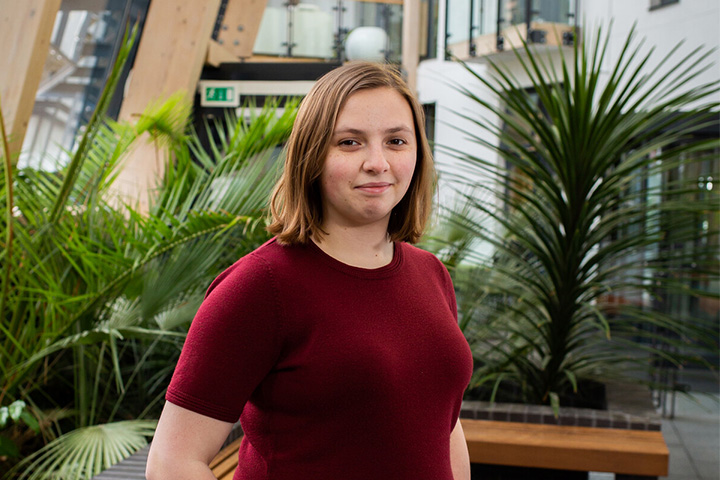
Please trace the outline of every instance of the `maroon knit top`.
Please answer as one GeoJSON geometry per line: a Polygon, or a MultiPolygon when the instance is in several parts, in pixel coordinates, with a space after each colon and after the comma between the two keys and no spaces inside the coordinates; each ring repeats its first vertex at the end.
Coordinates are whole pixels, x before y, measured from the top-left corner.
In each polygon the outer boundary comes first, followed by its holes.
{"type": "Polygon", "coordinates": [[[354,268],[329,257],[315,245],[284,247],[272,240],[234,264],[214,281],[194,320],[166,396],[171,403],[222,421],[235,422],[239,416],[245,433],[234,480],[452,480],[448,441],[459,414],[462,396],[472,371],[471,352],[458,326],[454,293],[450,277],[441,262],[431,254],[404,243],[396,243],[392,263],[377,269],[354,268]]]}

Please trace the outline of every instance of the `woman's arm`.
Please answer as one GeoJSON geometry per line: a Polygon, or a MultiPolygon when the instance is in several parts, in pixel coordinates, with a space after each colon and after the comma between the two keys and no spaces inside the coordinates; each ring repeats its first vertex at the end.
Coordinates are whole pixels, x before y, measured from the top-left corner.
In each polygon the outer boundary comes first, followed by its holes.
{"type": "Polygon", "coordinates": [[[454,480],[470,480],[470,463],[467,445],[460,420],[458,420],[450,436],[450,458],[454,480]]]}
{"type": "Polygon", "coordinates": [[[191,411],[166,401],[149,452],[146,470],[146,480],[216,480],[208,465],[217,453],[230,432],[233,424],[214,419],[191,411]]]}

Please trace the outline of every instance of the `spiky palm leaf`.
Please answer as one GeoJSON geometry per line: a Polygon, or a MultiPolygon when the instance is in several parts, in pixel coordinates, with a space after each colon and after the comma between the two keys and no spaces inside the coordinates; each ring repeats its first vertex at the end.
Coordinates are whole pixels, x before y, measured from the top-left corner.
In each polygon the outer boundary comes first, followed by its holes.
{"type": "Polygon", "coordinates": [[[709,230],[700,228],[696,220],[709,213],[717,215],[718,197],[715,191],[698,196],[696,184],[671,177],[679,169],[707,159],[718,147],[718,140],[692,140],[692,133],[715,119],[717,81],[687,89],[687,81],[707,67],[710,52],[699,48],[677,60],[673,52],[662,59],[652,72],[646,68],[654,54],[642,54],[631,31],[617,59],[611,65],[607,55],[610,34],[599,31],[593,42],[576,43],[572,60],[560,50],[560,65],[527,45],[516,51],[516,59],[530,83],[524,85],[503,65],[490,60],[491,72],[480,75],[468,68],[475,79],[503,101],[500,107],[474,94],[469,88],[458,86],[481,110],[492,115],[463,115],[494,139],[470,133],[475,142],[496,152],[503,163],[476,157],[470,152],[451,151],[461,160],[464,175],[455,179],[498,200],[488,202],[469,195],[464,196],[475,217],[488,216],[499,228],[488,228],[466,215],[461,223],[495,250],[494,256],[474,258],[488,273],[482,282],[460,292],[460,297],[481,295],[490,300],[486,310],[465,312],[474,318],[474,346],[478,362],[474,385],[492,384],[493,395],[503,381],[519,386],[524,401],[557,404],[559,396],[576,389],[578,379],[607,375],[619,364],[638,356],[647,370],[647,352],[680,365],[690,360],[702,360],[694,350],[679,348],[673,355],[658,347],[687,345],[690,341],[709,352],[717,352],[717,330],[712,321],[674,317],[644,301],[637,305],[617,305],[607,301],[614,295],[640,299],[659,298],[672,292],[717,297],[719,293],[688,288],[694,275],[717,279],[717,224],[709,230]],[[678,242],[693,242],[692,251],[673,249],[678,242]],[[466,181],[490,176],[493,181],[466,181]]]}

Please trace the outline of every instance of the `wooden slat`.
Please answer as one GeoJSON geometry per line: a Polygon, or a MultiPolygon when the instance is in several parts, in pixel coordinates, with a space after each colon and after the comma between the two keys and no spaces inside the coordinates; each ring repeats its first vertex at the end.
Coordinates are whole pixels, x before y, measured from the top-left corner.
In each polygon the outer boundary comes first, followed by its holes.
{"type": "Polygon", "coordinates": [[[238,458],[238,451],[243,437],[240,437],[221,450],[215,457],[211,463],[210,467],[216,477],[220,480],[231,480],[237,466],[238,458]]]}
{"type": "Polygon", "coordinates": [[[411,91],[417,92],[417,70],[419,62],[419,46],[420,36],[419,32],[420,18],[420,0],[403,0],[402,39],[402,67],[407,75],[407,82],[411,91]]]}
{"type": "Polygon", "coordinates": [[[230,0],[227,5],[218,37],[218,42],[225,48],[238,57],[245,58],[252,56],[253,49],[263,15],[267,4],[267,0],[230,0]]]}
{"type": "Polygon", "coordinates": [[[165,98],[179,91],[184,91],[190,100],[194,94],[206,56],[211,34],[218,12],[221,0],[209,0],[194,2],[182,0],[153,0],[150,5],[129,84],[119,115],[121,120],[131,120],[141,113],[149,104],[165,98]]]}
{"type": "Polygon", "coordinates": [[[49,48],[53,25],[62,0],[0,0],[0,44],[2,51],[0,58],[0,93],[6,130],[10,136],[10,155],[19,154],[33,108],[36,94],[42,75],[49,48]]]}
{"type": "Polygon", "coordinates": [[[476,463],[585,471],[611,472],[631,475],[666,476],[668,471],[669,452],[661,432],[534,424],[462,419],[462,423],[472,462],[476,463]]]}
{"type": "Polygon", "coordinates": [[[238,62],[241,60],[222,45],[214,40],[210,40],[208,47],[205,63],[212,66],[217,67],[222,63],[231,63],[238,62]]]}
{"type": "MultiPolygon", "coordinates": [[[[211,35],[217,16],[221,0],[188,1],[184,0],[153,0],[150,6],[127,90],[119,115],[120,120],[136,120],[149,104],[160,102],[178,91],[183,91],[189,103],[193,97],[207,53],[211,35]]],[[[162,173],[162,159],[158,162],[156,150],[149,140],[144,144],[137,144],[126,160],[113,188],[114,192],[130,202],[139,202],[140,210],[146,210],[148,205],[148,190],[154,186],[157,179],[162,173]]]]}

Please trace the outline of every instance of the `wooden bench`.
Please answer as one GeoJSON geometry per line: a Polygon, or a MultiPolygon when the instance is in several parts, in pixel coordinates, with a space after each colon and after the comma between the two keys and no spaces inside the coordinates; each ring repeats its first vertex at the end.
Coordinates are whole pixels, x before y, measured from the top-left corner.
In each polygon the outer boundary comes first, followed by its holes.
{"type": "MultiPolygon", "coordinates": [[[[471,462],[482,464],[580,471],[610,472],[618,474],[616,478],[630,479],[653,478],[668,475],[669,452],[661,432],[603,428],[551,425],[497,421],[461,419],[470,455],[471,462]]],[[[221,450],[210,465],[218,480],[231,480],[237,464],[237,453],[241,441],[241,437],[221,450]]]]}
{"type": "Polygon", "coordinates": [[[565,470],[607,472],[619,474],[615,478],[654,478],[668,475],[669,452],[661,432],[604,428],[552,425],[498,421],[461,419],[472,463],[565,470]]]}
{"type": "Polygon", "coordinates": [[[238,453],[242,437],[240,437],[229,444],[220,451],[214,458],[210,465],[210,467],[214,475],[220,480],[231,480],[236,469],[238,461],[238,453]]]}

